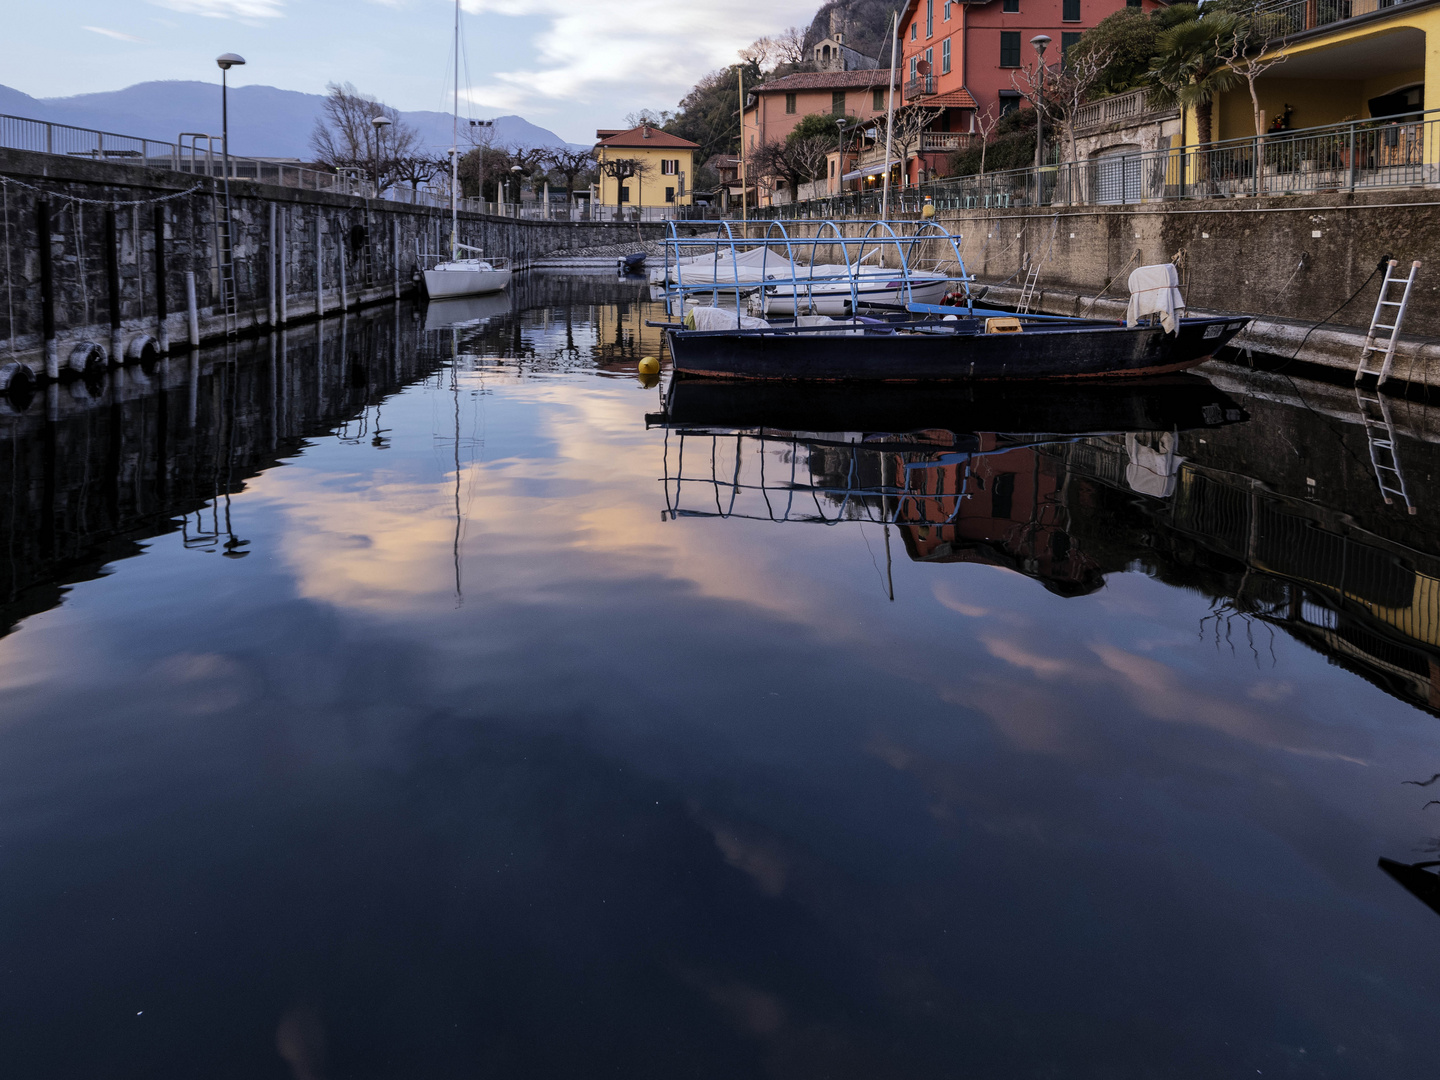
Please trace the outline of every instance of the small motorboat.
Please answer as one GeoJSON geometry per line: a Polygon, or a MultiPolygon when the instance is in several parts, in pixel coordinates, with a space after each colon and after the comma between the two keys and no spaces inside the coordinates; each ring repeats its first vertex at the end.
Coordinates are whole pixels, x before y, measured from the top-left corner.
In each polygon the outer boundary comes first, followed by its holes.
{"type": "Polygon", "coordinates": [[[617,261],[617,271],[621,274],[638,274],[644,272],[647,254],[642,251],[620,257],[617,261]]]}

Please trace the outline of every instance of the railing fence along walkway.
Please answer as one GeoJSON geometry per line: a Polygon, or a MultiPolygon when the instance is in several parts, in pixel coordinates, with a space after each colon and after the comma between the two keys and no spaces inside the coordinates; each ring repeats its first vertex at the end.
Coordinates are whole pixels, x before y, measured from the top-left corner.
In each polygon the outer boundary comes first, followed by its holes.
{"type": "MultiPolygon", "coordinates": [[[[226,174],[220,136],[201,133],[182,133],[174,143],[15,116],[0,114],[0,148],[51,154],[221,178],[226,174]]],[[[705,207],[645,207],[592,205],[589,199],[548,207],[538,201],[515,203],[460,199],[460,208],[469,212],[536,220],[628,222],[659,221],[711,216],[705,207]]],[[[343,169],[333,172],[270,159],[230,155],[230,178],[286,187],[376,198],[375,184],[360,169],[343,169]]],[[[378,195],[388,201],[448,209],[449,190],[410,188],[395,184],[378,195]]]]}
{"type": "MultiPolygon", "coordinates": [[[[918,212],[928,196],[937,210],[955,210],[1087,204],[1111,205],[1179,200],[1234,198],[1424,186],[1440,183],[1440,109],[1398,117],[1352,121],[1341,124],[1214,142],[1204,146],[1103,154],[1085,161],[943,179],[891,193],[891,210],[918,212]]],[[[878,190],[851,193],[799,203],[764,208],[765,215],[786,218],[826,218],[878,215],[882,196],[878,190]]]]}

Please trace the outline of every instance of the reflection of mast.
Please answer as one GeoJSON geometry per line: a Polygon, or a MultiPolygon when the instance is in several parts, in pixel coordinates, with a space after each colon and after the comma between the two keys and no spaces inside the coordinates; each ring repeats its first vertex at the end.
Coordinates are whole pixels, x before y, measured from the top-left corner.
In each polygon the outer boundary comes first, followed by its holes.
{"type": "Polygon", "coordinates": [[[455,577],[456,605],[457,609],[463,602],[461,571],[460,544],[462,521],[460,498],[460,420],[458,374],[457,369],[459,361],[458,344],[458,330],[452,328],[452,355],[451,376],[454,419],[454,497],[455,527],[452,548],[455,577]]]}

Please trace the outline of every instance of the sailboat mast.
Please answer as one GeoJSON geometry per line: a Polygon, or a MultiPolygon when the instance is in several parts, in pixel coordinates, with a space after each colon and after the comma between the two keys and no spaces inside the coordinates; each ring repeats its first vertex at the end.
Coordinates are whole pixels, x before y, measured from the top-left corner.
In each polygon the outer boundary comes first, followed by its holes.
{"type": "Polygon", "coordinates": [[[452,145],[450,153],[452,166],[451,201],[452,231],[451,236],[451,260],[458,258],[458,88],[460,68],[460,0],[456,0],[454,27],[454,89],[452,123],[452,145]]]}
{"type": "Polygon", "coordinates": [[[889,220],[888,209],[888,200],[890,184],[892,136],[893,131],[895,86],[898,44],[898,10],[892,15],[892,34],[890,75],[887,105],[887,114],[885,148],[885,169],[882,193],[882,204],[881,221],[889,220]]]}

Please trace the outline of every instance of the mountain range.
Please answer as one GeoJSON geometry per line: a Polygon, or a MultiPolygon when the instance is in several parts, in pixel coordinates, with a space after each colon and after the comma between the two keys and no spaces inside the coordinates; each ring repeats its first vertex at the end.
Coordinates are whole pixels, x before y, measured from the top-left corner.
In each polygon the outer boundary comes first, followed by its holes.
{"type": "MultiPolygon", "coordinates": [[[[173,142],[180,132],[220,133],[221,89],[217,84],[179,80],[143,82],[120,90],[57,98],[36,98],[0,84],[0,113],[173,142]]],[[[231,88],[228,101],[231,151],[243,156],[311,159],[309,137],[321,113],[324,96],[257,85],[231,88]]],[[[568,147],[587,150],[589,145],[569,144],[553,132],[532,124],[516,114],[493,118],[495,144],[510,147],[568,147]]],[[[451,114],[433,111],[402,112],[398,115],[417,130],[427,149],[441,154],[453,143],[451,114]]]]}

